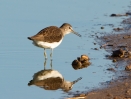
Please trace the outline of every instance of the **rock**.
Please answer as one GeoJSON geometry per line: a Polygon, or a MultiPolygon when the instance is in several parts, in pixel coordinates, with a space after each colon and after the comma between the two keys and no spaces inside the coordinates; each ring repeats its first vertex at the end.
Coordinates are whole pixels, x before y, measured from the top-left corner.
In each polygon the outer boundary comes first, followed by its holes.
{"type": "Polygon", "coordinates": [[[131,65],[127,65],[125,68],[126,71],[131,71],[131,65]]]}
{"type": "Polygon", "coordinates": [[[86,60],[90,60],[88,56],[84,54],[82,55],[81,56],[81,61],[86,60]]]}
{"type": "Polygon", "coordinates": [[[84,61],[80,63],[82,63],[82,68],[88,67],[91,63],[88,61],[84,61]]]}
{"type": "Polygon", "coordinates": [[[131,38],[131,35],[127,35],[122,38],[124,39],[131,38]]]}
{"type": "Polygon", "coordinates": [[[125,51],[121,49],[113,51],[113,53],[111,57],[122,57],[120,58],[124,57],[125,51]]]}
{"type": "Polygon", "coordinates": [[[96,45],[96,43],[93,44],[96,45]]]}
{"type": "Polygon", "coordinates": [[[72,63],[72,67],[76,70],[79,69],[81,69],[81,67],[82,65],[80,61],[76,60],[75,59],[72,63]]]}
{"type": "Polygon", "coordinates": [[[98,48],[94,48],[94,50],[98,50],[98,48]]]}
{"type": "Polygon", "coordinates": [[[84,68],[90,65],[91,63],[89,61],[89,57],[88,56],[84,54],[85,55],[81,55],[81,57],[78,57],[76,61],[75,59],[72,63],[72,66],[75,70],[84,68]]]}
{"type": "Polygon", "coordinates": [[[126,13],[127,15],[131,15],[131,13],[129,12],[126,13]]]}
{"type": "Polygon", "coordinates": [[[116,14],[112,14],[109,16],[113,17],[114,16],[118,16],[116,14]]]}
{"type": "Polygon", "coordinates": [[[128,89],[126,92],[126,94],[130,96],[131,94],[131,89],[128,89]]]}
{"type": "Polygon", "coordinates": [[[116,95],[113,99],[119,99],[116,95]]]}
{"type": "Polygon", "coordinates": [[[115,69],[113,68],[109,68],[106,70],[111,71],[115,71],[115,69]]]}
{"type": "Polygon", "coordinates": [[[115,59],[113,59],[113,62],[117,62],[117,60],[115,59]]]}
{"type": "Polygon", "coordinates": [[[125,14],[112,14],[109,16],[114,17],[125,16],[126,16],[130,15],[127,13],[125,14]]]}
{"type": "Polygon", "coordinates": [[[112,30],[116,31],[125,30],[122,28],[117,27],[119,28],[115,28],[112,30]]]}
{"type": "Polygon", "coordinates": [[[101,29],[104,29],[104,27],[101,27],[101,29]]]}

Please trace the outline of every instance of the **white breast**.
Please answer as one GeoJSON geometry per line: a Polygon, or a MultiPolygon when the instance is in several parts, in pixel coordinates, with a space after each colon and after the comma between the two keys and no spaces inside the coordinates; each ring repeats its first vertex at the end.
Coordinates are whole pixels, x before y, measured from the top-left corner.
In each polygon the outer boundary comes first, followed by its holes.
{"type": "Polygon", "coordinates": [[[40,41],[33,41],[33,44],[38,47],[49,49],[51,49],[55,48],[59,45],[60,45],[63,39],[62,38],[59,42],[55,42],[51,43],[40,41]]]}
{"type": "Polygon", "coordinates": [[[63,79],[63,77],[58,71],[54,70],[52,70],[52,71],[47,73],[43,75],[39,75],[37,78],[37,80],[44,80],[48,78],[55,78],[59,77],[59,78],[63,79]]]}

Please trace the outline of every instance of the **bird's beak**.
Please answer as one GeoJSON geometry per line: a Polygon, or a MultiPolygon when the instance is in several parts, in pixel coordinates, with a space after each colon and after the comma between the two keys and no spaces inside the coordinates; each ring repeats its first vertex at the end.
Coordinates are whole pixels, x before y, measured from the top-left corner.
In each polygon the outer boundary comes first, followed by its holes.
{"type": "Polygon", "coordinates": [[[72,33],[76,34],[77,36],[81,37],[81,35],[76,32],[72,29],[72,33]]]}
{"type": "Polygon", "coordinates": [[[81,77],[76,80],[71,83],[74,84],[83,78],[81,77]]]}

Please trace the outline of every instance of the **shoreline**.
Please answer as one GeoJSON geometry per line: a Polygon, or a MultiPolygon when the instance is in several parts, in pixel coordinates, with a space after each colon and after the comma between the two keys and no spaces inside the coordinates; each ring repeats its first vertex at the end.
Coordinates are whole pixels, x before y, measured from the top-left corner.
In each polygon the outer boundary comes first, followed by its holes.
{"type": "MultiPolygon", "coordinates": [[[[131,99],[131,72],[130,70],[128,71],[125,70],[126,66],[131,65],[131,57],[108,57],[112,55],[112,51],[120,49],[120,48],[125,49],[125,48],[128,49],[129,53],[131,50],[131,41],[130,34],[131,36],[131,31],[130,26],[131,28],[130,22],[131,24],[131,18],[126,18],[128,19],[123,20],[122,24],[127,24],[127,27],[124,27],[122,31],[120,30],[117,31],[117,33],[112,34],[105,34],[105,36],[101,36],[100,38],[96,38],[97,43],[101,46],[103,44],[107,44],[108,41],[108,45],[110,45],[111,46],[106,46],[102,47],[111,55],[107,55],[107,57],[105,58],[112,60],[113,65],[111,64],[108,65],[112,65],[108,70],[112,71],[110,72],[115,72],[115,79],[113,79],[109,82],[105,82],[104,84],[101,84],[100,88],[93,89],[89,91],[85,92],[83,92],[87,94],[80,93],[82,94],[74,94],[74,97],[70,98],[66,98],[69,99],[131,99]],[[117,61],[113,62],[114,58],[117,61]]],[[[130,67],[129,69],[131,69],[130,67]]]]}

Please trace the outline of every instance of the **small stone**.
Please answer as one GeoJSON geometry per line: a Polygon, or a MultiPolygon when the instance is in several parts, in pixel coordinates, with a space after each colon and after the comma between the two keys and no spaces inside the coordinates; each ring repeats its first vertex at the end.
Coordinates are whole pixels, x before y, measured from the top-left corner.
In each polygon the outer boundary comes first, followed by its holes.
{"type": "Polygon", "coordinates": [[[125,68],[126,71],[131,71],[131,65],[127,65],[125,68]]]}
{"type": "Polygon", "coordinates": [[[109,92],[107,95],[108,96],[112,96],[109,92]]]}
{"type": "Polygon", "coordinates": [[[128,83],[125,83],[125,86],[128,86],[128,83]]]}
{"type": "Polygon", "coordinates": [[[97,35],[96,38],[99,38],[97,35]]]}
{"type": "Polygon", "coordinates": [[[98,48],[94,48],[94,50],[98,50],[98,48]]]}
{"type": "Polygon", "coordinates": [[[124,57],[126,51],[122,49],[120,49],[113,51],[113,52],[111,56],[112,57],[120,57],[120,58],[124,57]]]}
{"type": "Polygon", "coordinates": [[[118,97],[116,96],[112,99],[118,99],[118,97]]]}
{"type": "Polygon", "coordinates": [[[96,45],[96,43],[93,44],[96,45]]]}
{"type": "Polygon", "coordinates": [[[126,92],[127,95],[131,95],[131,89],[128,89],[126,92]]]}
{"type": "Polygon", "coordinates": [[[115,71],[114,68],[109,68],[106,70],[111,71],[115,71]]]}
{"type": "Polygon", "coordinates": [[[88,56],[84,54],[82,55],[80,56],[82,57],[77,57],[77,59],[72,62],[72,66],[75,70],[84,68],[88,67],[91,63],[88,61],[90,60],[88,56]]]}
{"type": "Polygon", "coordinates": [[[104,27],[101,27],[101,29],[104,29],[104,27]]]}
{"type": "Polygon", "coordinates": [[[82,65],[80,61],[76,60],[75,59],[72,63],[72,67],[76,70],[79,69],[81,69],[81,67],[82,65]]]}
{"type": "Polygon", "coordinates": [[[80,94],[80,97],[86,96],[86,94],[80,94]]]}
{"type": "Polygon", "coordinates": [[[113,16],[111,17],[116,16],[116,14],[112,14],[109,16],[113,16]]]}
{"type": "Polygon", "coordinates": [[[124,29],[122,28],[117,27],[119,28],[115,28],[112,30],[119,31],[124,29]]]}
{"type": "Polygon", "coordinates": [[[131,35],[127,35],[122,37],[124,38],[122,39],[126,39],[131,38],[131,35]]]}
{"type": "Polygon", "coordinates": [[[85,60],[89,60],[89,57],[87,55],[83,54],[82,56],[81,54],[81,61],[85,60]]]}
{"type": "Polygon", "coordinates": [[[113,59],[113,62],[117,62],[117,60],[115,59],[113,59]]]}

